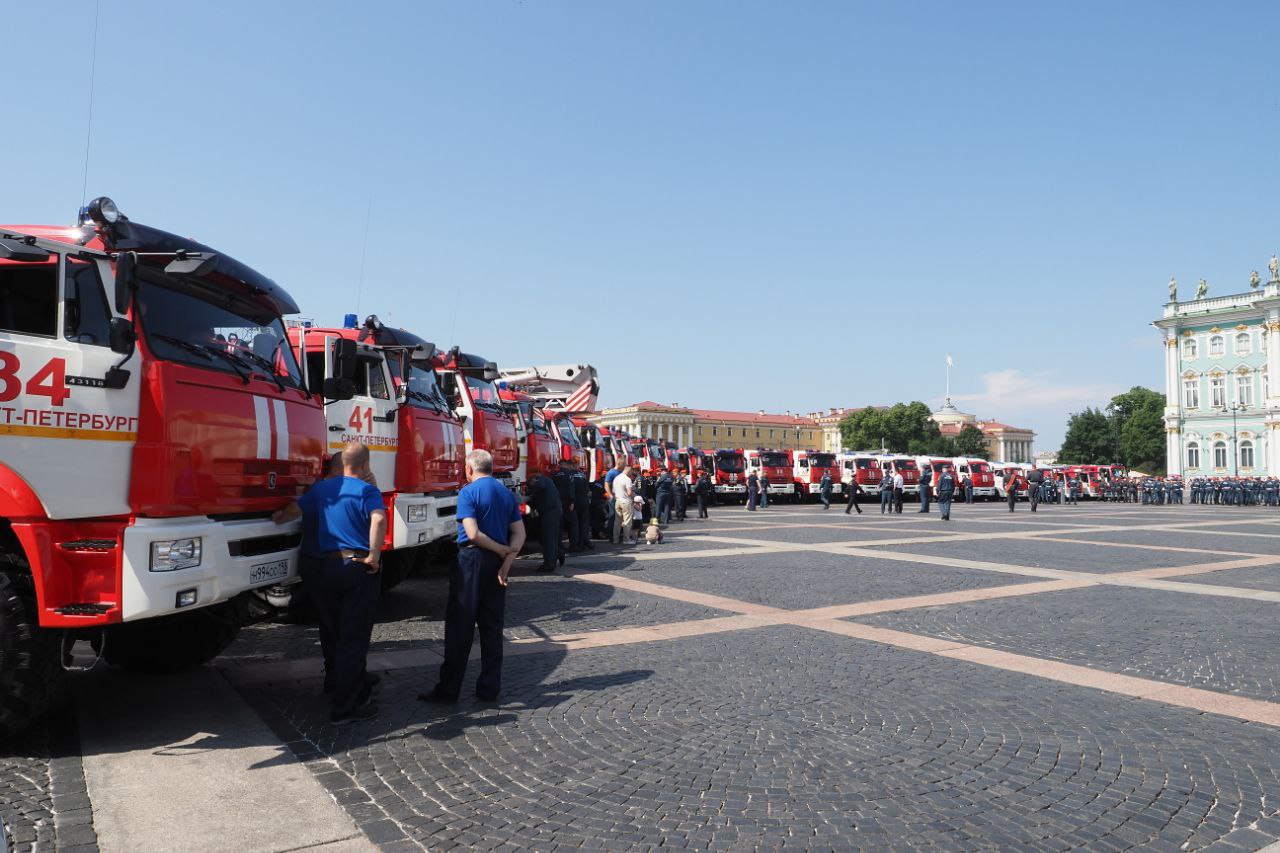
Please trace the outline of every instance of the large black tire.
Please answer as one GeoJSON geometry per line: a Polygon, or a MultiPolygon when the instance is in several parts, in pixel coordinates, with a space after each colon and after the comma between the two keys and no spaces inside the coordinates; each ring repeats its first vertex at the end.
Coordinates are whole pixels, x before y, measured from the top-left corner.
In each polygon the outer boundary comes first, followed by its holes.
{"type": "Polygon", "coordinates": [[[420,554],[424,549],[420,547],[400,549],[382,553],[380,573],[383,591],[391,590],[408,577],[414,569],[420,554]]]}
{"type": "Polygon", "coordinates": [[[65,705],[67,694],[65,675],[59,660],[58,632],[39,630],[33,578],[25,561],[15,555],[0,553],[0,737],[11,736],[46,714],[65,705]]]}
{"type": "Polygon", "coordinates": [[[105,639],[104,657],[108,663],[132,670],[147,672],[171,672],[198,666],[216,657],[234,640],[246,618],[246,604],[239,599],[188,612],[125,624],[108,629],[105,639]]]}

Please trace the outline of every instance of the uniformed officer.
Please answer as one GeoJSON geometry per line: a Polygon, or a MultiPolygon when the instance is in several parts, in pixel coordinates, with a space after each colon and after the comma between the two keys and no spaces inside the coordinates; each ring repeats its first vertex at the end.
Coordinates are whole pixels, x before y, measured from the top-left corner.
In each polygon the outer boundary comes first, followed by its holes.
{"type": "Polygon", "coordinates": [[[377,716],[371,693],[378,680],[367,673],[367,656],[381,584],[380,557],[386,531],[386,510],[379,490],[365,481],[369,473],[369,450],[364,444],[351,443],[342,452],[342,475],[317,482],[306,494],[271,516],[277,525],[302,517],[303,534],[300,573],[309,590],[319,625],[319,635],[325,666],[325,686],[331,693],[330,722],[340,725],[377,716]]]}
{"type": "MultiPolygon", "coordinates": [[[[567,536],[570,550],[576,550],[577,540],[576,529],[577,525],[574,501],[573,485],[571,477],[571,462],[562,459],[558,468],[552,476],[552,481],[560,499],[561,509],[560,517],[562,530],[567,536]]],[[[557,551],[560,545],[558,533],[556,538],[557,551]]]]}
{"type": "Polygon", "coordinates": [[[663,470],[656,480],[655,487],[655,511],[659,524],[664,526],[668,524],[670,520],[671,509],[674,497],[674,480],[670,472],[663,470]]]}
{"type": "Polygon", "coordinates": [[[457,702],[477,627],[481,645],[481,671],[475,686],[476,696],[484,701],[496,701],[500,693],[506,579],[524,541],[525,535],[518,505],[510,490],[491,476],[492,458],[488,451],[474,450],[466,456],[465,470],[469,484],[460,491],[457,504],[458,553],[450,579],[446,616],[444,660],[439,669],[439,680],[432,691],[417,696],[422,701],[449,703],[457,702]]]}
{"type": "Polygon", "coordinates": [[[849,495],[844,513],[849,514],[851,510],[856,510],[858,514],[862,514],[862,511],[856,500],[861,493],[860,487],[856,480],[856,476],[852,476],[849,485],[849,495]]]}
{"type": "Polygon", "coordinates": [[[759,494],[760,482],[754,470],[747,478],[747,511],[756,511],[759,494]]]}
{"type": "Polygon", "coordinates": [[[893,479],[891,475],[882,476],[880,487],[881,514],[892,513],[894,490],[893,479]]]}
{"type": "Polygon", "coordinates": [[[918,491],[920,503],[919,513],[928,513],[933,490],[932,481],[932,472],[931,467],[926,465],[920,473],[919,493],[918,491]]]}
{"type": "Polygon", "coordinates": [[[570,473],[573,495],[573,510],[576,517],[577,529],[576,546],[578,550],[593,550],[591,539],[591,490],[586,474],[580,471],[576,461],[570,463],[570,473]]]}
{"type": "Polygon", "coordinates": [[[676,475],[674,487],[674,495],[675,517],[676,521],[681,522],[685,521],[687,517],[686,514],[687,500],[690,486],[686,472],[682,468],[676,475]]]}
{"type": "Polygon", "coordinates": [[[1036,513],[1041,497],[1041,490],[1044,476],[1043,471],[1033,465],[1027,476],[1027,485],[1031,511],[1036,513]]]}
{"type": "Polygon", "coordinates": [[[760,492],[759,501],[759,505],[761,509],[767,508],[769,504],[769,492],[770,482],[766,474],[762,472],[759,481],[760,492]]]}
{"type": "Polygon", "coordinates": [[[949,467],[943,469],[938,479],[937,490],[937,495],[941,520],[948,522],[956,485],[954,475],[949,467]]]}
{"type": "Polygon", "coordinates": [[[698,506],[698,519],[704,519],[709,518],[707,507],[714,488],[709,473],[704,470],[698,479],[694,489],[696,494],[698,506]]]}
{"type": "Polygon", "coordinates": [[[1069,502],[1073,505],[1077,505],[1080,491],[1080,482],[1077,476],[1073,474],[1068,476],[1068,484],[1067,493],[1069,497],[1069,502]]]}
{"type": "Polygon", "coordinates": [[[820,498],[824,506],[824,510],[829,510],[830,508],[833,483],[829,471],[824,471],[823,475],[820,482],[820,491],[819,489],[820,498]]]}
{"type": "Polygon", "coordinates": [[[563,565],[565,559],[564,554],[560,552],[560,532],[562,524],[563,506],[560,494],[553,479],[536,472],[529,479],[528,486],[527,503],[538,513],[539,533],[543,557],[541,565],[537,571],[547,573],[554,572],[557,565],[563,565]]]}

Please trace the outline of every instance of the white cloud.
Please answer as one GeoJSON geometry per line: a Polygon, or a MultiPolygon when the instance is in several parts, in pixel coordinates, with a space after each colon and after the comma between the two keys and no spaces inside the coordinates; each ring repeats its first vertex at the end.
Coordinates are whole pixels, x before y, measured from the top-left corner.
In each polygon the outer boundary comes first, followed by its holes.
{"type": "Polygon", "coordinates": [[[983,389],[979,394],[953,394],[953,400],[958,407],[983,419],[994,419],[1017,426],[1030,428],[1038,432],[1037,447],[1056,447],[1061,438],[1068,416],[1088,406],[1104,406],[1115,395],[1128,389],[1105,383],[1075,384],[1055,384],[1049,371],[1027,371],[1012,368],[982,374],[983,389]]]}

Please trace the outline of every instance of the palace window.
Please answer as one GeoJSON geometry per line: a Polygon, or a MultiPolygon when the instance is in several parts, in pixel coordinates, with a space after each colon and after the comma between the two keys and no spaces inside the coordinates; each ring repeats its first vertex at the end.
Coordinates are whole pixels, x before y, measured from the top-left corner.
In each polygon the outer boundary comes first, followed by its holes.
{"type": "Polygon", "coordinates": [[[1200,464],[1200,450],[1198,442],[1192,442],[1187,445],[1186,451],[1187,463],[1187,469],[1198,469],[1200,464]]]}
{"type": "Polygon", "coordinates": [[[1245,356],[1250,354],[1252,349],[1251,342],[1251,338],[1248,332],[1239,332],[1235,338],[1235,354],[1238,356],[1245,356]]]}
{"type": "Polygon", "coordinates": [[[1184,407],[1191,409],[1195,409],[1199,407],[1199,380],[1195,378],[1189,378],[1183,380],[1184,407]]]}
{"type": "Polygon", "coordinates": [[[1253,384],[1251,375],[1237,375],[1237,402],[1243,406],[1251,406],[1253,402],[1252,397],[1253,384]]]}
{"type": "Polygon", "coordinates": [[[1209,353],[1210,357],[1222,357],[1225,353],[1225,341],[1222,335],[1213,335],[1209,341],[1209,353]]]}
{"type": "Polygon", "coordinates": [[[1267,371],[1264,368],[1260,373],[1261,378],[1262,396],[1263,403],[1270,397],[1269,390],[1269,380],[1267,371]]]}
{"type": "Polygon", "coordinates": [[[1214,376],[1210,378],[1211,406],[1214,408],[1224,408],[1226,405],[1225,378],[1221,376],[1214,376]]]}
{"type": "Polygon", "coordinates": [[[716,437],[718,434],[718,428],[713,426],[711,429],[711,433],[712,437],[716,437]]]}
{"type": "Polygon", "coordinates": [[[1187,360],[1195,360],[1198,356],[1198,344],[1195,338],[1187,338],[1183,344],[1183,357],[1187,360]]]}
{"type": "Polygon", "coordinates": [[[1254,465],[1254,448],[1252,440],[1244,440],[1240,442],[1239,453],[1240,456],[1239,463],[1240,468],[1251,469],[1254,465]]]}
{"type": "Polygon", "coordinates": [[[1213,446],[1213,463],[1215,468],[1221,469],[1225,469],[1227,465],[1227,450],[1226,443],[1222,441],[1216,441],[1213,446]]]}

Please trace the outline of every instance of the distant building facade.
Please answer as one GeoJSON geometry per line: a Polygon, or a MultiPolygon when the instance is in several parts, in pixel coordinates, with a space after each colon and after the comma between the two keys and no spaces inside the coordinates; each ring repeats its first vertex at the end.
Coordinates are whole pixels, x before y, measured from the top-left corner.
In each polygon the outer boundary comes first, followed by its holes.
{"type": "Polygon", "coordinates": [[[1171,300],[1164,305],[1163,316],[1152,324],[1162,331],[1164,346],[1166,454],[1167,473],[1188,476],[1279,476],[1280,397],[1270,385],[1269,377],[1280,373],[1280,350],[1271,339],[1280,329],[1280,284],[1273,261],[1270,280],[1263,286],[1255,275],[1255,290],[1210,299],[1203,283],[1195,299],[1179,302],[1176,297],[1176,282],[1170,282],[1171,300]]]}
{"type": "Polygon", "coordinates": [[[605,409],[590,418],[599,425],[619,428],[633,434],[672,442],[682,447],[691,446],[706,449],[728,447],[820,450],[824,445],[824,428],[814,417],[791,414],[771,414],[760,410],[752,412],[695,409],[674,404],[666,405],[650,401],[643,401],[626,406],[605,409]]]}
{"type": "Polygon", "coordinates": [[[941,408],[931,415],[943,436],[956,437],[966,425],[972,425],[982,432],[987,444],[987,460],[994,462],[1031,462],[1033,458],[1033,446],[1035,434],[1032,430],[1005,424],[995,420],[980,420],[974,415],[960,411],[948,397],[941,408]]]}

